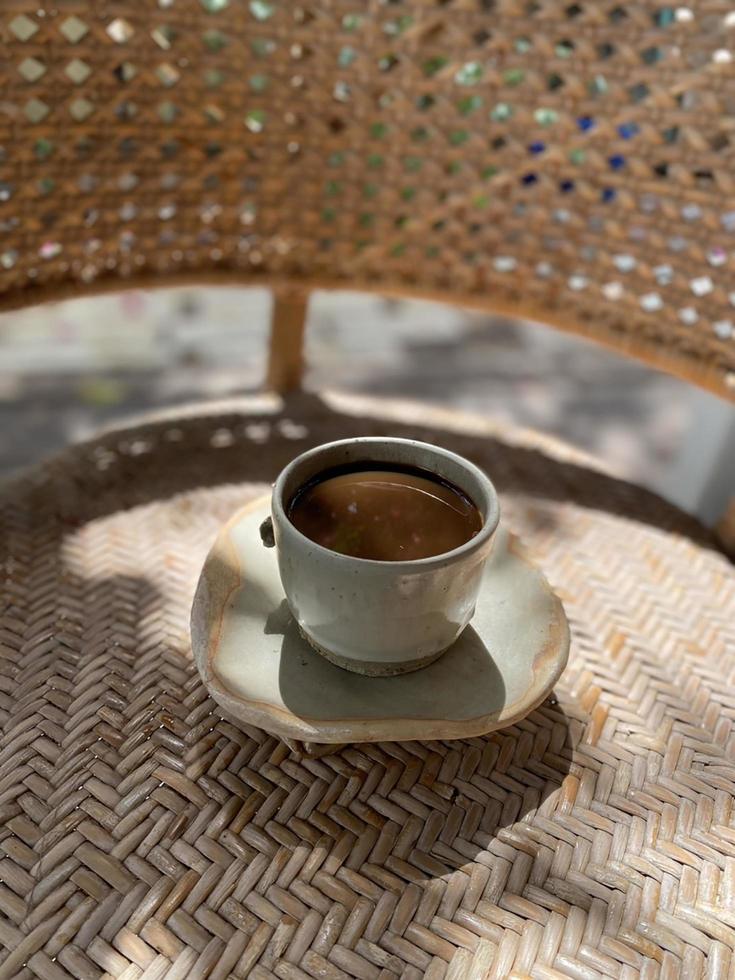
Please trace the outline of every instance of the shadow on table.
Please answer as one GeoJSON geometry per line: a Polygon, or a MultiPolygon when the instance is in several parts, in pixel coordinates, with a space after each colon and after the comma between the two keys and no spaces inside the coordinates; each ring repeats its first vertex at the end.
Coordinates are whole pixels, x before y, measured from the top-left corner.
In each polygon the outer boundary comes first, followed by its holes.
{"type": "MultiPolygon", "coordinates": [[[[575,749],[588,722],[588,716],[572,702],[562,706],[554,694],[531,713],[513,725],[486,735],[453,739],[432,738],[430,722],[421,741],[365,741],[329,746],[285,740],[301,759],[317,759],[336,775],[348,770],[365,785],[357,792],[358,800],[382,814],[410,805],[406,798],[401,802],[401,791],[415,798],[418,809],[429,806],[443,842],[461,830],[453,824],[462,815],[463,856],[474,859],[497,833],[534,813],[559,789],[573,762],[575,749]],[[366,776],[377,764],[383,774],[377,784],[366,776]],[[468,826],[475,823],[471,838],[482,843],[476,847],[465,839],[468,826]]],[[[436,716],[436,691],[442,691],[442,705],[449,714],[479,715],[467,698],[486,703],[480,692],[491,688],[499,705],[505,696],[502,678],[491,656],[470,626],[468,657],[455,664],[450,652],[434,664],[414,674],[391,678],[366,678],[334,666],[310,648],[300,634],[285,600],[266,617],[264,633],[281,637],[278,683],[281,699],[292,713],[308,721],[361,716],[387,717],[381,706],[403,700],[403,688],[415,688],[409,717],[422,718],[436,716]]],[[[254,583],[247,601],[265,610],[273,600],[259,594],[254,583]]],[[[228,712],[224,716],[237,725],[241,724],[228,712]]],[[[459,859],[446,853],[440,860],[459,859]]]]}
{"type": "Polygon", "coordinates": [[[423,669],[395,677],[367,677],[334,665],[314,651],[302,637],[284,599],[281,607],[268,618],[265,633],[282,633],[279,667],[279,690],[284,705],[294,714],[308,721],[349,727],[357,722],[370,740],[376,740],[369,733],[386,725],[394,728],[397,722],[406,729],[420,723],[427,737],[431,737],[432,719],[464,719],[488,715],[499,710],[505,702],[504,681],[492,655],[472,626],[468,626],[458,641],[441,658],[423,669]]]}
{"type": "MultiPolygon", "coordinates": [[[[462,860],[474,860],[500,831],[511,827],[537,811],[559,789],[573,762],[574,751],[588,720],[578,711],[573,722],[554,694],[518,723],[488,735],[448,740],[431,737],[431,722],[427,722],[423,741],[363,741],[332,747],[293,742],[288,743],[301,755],[321,758],[329,766],[328,755],[363,773],[376,762],[392,769],[399,760],[405,766],[403,776],[384,790],[374,787],[363,801],[370,806],[372,794],[385,798],[371,801],[379,811],[411,804],[392,795],[396,787],[436,811],[430,823],[437,828],[438,843],[434,841],[430,852],[439,860],[458,867],[462,860]],[[449,842],[456,836],[462,839],[461,850],[454,852],[449,842]]],[[[412,674],[390,678],[366,678],[334,666],[309,648],[300,634],[285,602],[269,618],[265,632],[282,634],[279,677],[281,699],[293,713],[307,719],[338,719],[356,715],[385,719],[384,707],[403,708],[409,689],[410,707],[407,717],[430,717],[437,709],[437,691],[441,691],[441,706],[448,715],[472,711],[473,685],[478,704],[485,702],[478,692],[491,688],[493,704],[502,704],[505,697],[502,676],[474,630],[468,638],[467,659],[449,653],[434,664],[412,674]],[[484,654],[476,657],[472,647],[480,645],[484,654]]]]}
{"type": "MultiPolygon", "coordinates": [[[[248,481],[270,483],[295,455],[315,445],[347,436],[390,435],[424,440],[454,449],[488,470],[500,492],[574,504],[611,513],[688,536],[698,543],[716,547],[713,536],[701,525],[652,492],[630,484],[578,463],[507,440],[494,432],[455,430],[446,413],[407,407],[402,421],[394,404],[382,417],[380,401],[356,398],[350,411],[335,407],[318,395],[303,391],[284,400],[280,407],[262,402],[224,409],[205,415],[206,404],[193,417],[169,417],[110,433],[71,449],[33,470],[31,492],[49,500],[49,483],[53,483],[54,508],[73,526],[89,519],[198,488],[248,481]]],[[[538,521],[554,523],[549,511],[535,515],[538,521]]]]}

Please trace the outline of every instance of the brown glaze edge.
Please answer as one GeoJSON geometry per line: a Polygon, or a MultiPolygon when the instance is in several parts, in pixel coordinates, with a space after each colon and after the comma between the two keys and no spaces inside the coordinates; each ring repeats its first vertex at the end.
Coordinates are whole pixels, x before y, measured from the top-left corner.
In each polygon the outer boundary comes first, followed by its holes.
{"type": "Polygon", "coordinates": [[[190,613],[190,624],[192,651],[196,664],[205,686],[209,689],[215,681],[215,672],[213,662],[219,647],[226,609],[232,597],[242,585],[242,567],[240,557],[230,536],[231,529],[251,511],[259,508],[270,499],[270,495],[262,495],[236,511],[220,530],[205,560],[195,592],[190,613]],[[210,572],[215,559],[224,576],[224,581],[216,579],[210,572]],[[220,609],[220,614],[214,624],[211,612],[212,607],[220,609]],[[214,595],[219,600],[215,604],[214,595]]]}

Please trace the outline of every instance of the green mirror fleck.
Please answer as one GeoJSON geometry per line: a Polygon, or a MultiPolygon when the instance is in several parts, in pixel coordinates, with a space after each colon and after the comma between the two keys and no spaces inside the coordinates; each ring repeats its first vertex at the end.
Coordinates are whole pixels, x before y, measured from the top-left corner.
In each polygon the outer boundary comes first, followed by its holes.
{"type": "Polygon", "coordinates": [[[178,109],[176,105],[171,102],[167,101],[160,104],[158,108],[158,114],[162,121],[168,124],[173,122],[178,115],[178,109]]]}
{"type": "Polygon", "coordinates": [[[665,7],[660,9],[653,14],[654,23],[659,27],[667,27],[675,22],[676,16],[674,8],[669,7],[665,7]]]}
{"type": "Polygon", "coordinates": [[[269,82],[268,76],[264,74],[255,74],[249,80],[250,89],[260,94],[268,88],[269,82]]]}
{"type": "Polygon", "coordinates": [[[208,88],[217,88],[222,84],[225,78],[224,72],[219,69],[207,69],[204,73],[204,80],[208,88]]]}
{"type": "Polygon", "coordinates": [[[464,86],[471,86],[476,84],[481,80],[483,73],[483,69],[479,62],[474,61],[465,63],[455,74],[454,79],[457,84],[464,86]]]}
{"type": "Polygon", "coordinates": [[[588,84],[588,90],[591,95],[597,96],[607,93],[609,87],[607,81],[603,75],[596,75],[588,84]]]}
{"type": "Polygon", "coordinates": [[[398,36],[407,30],[413,23],[413,18],[409,15],[404,15],[400,17],[386,22],[383,27],[383,32],[390,36],[398,36]]]}
{"type": "Polygon", "coordinates": [[[534,120],[540,125],[546,127],[552,125],[558,121],[558,113],[553,109],[546,107],[541,107],[534,111],[534,120]]]}
{"type": "Polygon", "coordinates": [[[428,77],[432,77],[439,73],[448,63],[448,59],[444,56],[434,56],[424,61],[423,66],[423,72],[428,77]]]}
{"type": "Polygon", "coordinates": [[[653,46],[644,49],[641,53],[641,58],[644,63],[648,65],[653,65],[662,59],[662,53],[660,48],[653,46]]]}
{"type": "Polygon", "coordinates": [[[496,105],[492,110],[489,117],[494,121],[505,121],[509,119],[513,116],[513,107],[507,103],[501,102],[496,105]]]}
{"type": "Polygon", "coordinates": [[[649,87],[644,83],[639,83],[629,88],[629,94],[632,101],[639,103],[645,100],[649,94],[649,87]]]}
{"type": "Polygon", "coordinates": [[[53,153],[55,149],[55,146],[53,142],[45,138],[41,138],[36,141],[34,145],[34,153],[37,159],[42,160],[48,159],[53,153]]]}
{"type": "Polygon", "coordinates": [[[342,19],[342,26],[345,31],[352,32],[357,31],[362,25],[363,19],[360,15],[353,13],[345,14],[342,19]]]}
{"type": "Polygon", "coordinates": [[[571,57],[574,49],[574,45],[572,41],[564,39],[559,41],[555,47],[555,53],[557,57],[565,59],[571,57]]]}
{"type": "Polygon", "coordinates": [[[381,72],[390,72],[398,63],[398,58],[394,53],[388,52],[378,59],[378,67],[381,72]]]}
{"type": "Polygon", "coordinates": [[[518,68],[507,69],[503,74],[503,81],[510,86],[516,86],[521,84],[525,79],[525,74],[523,70],[518,68]]]}
{"type": "Polygon", "coordinates": [[[126,83],[134,78],[137,73],[137,70],[133,64],[129,62],[124,62],[113,68],[113,73],[118,80],[123,83],[126,83]]]}
{"type": "Polygon", "coordinates": [[[116,107],[115,112],[116,116],[121,120],[128,121],[132,119],[137,115],[138,107],[133,101],[126,100],[116,107]]]}
{"type": "Polygon", "coordinates": [[[169,50],[174,42],[177,38],[177,32],[169,25],[160,25],[151,32],[151,37],[160,48],[164,50],[169,50]]]}
{"type": "Polygon", "coordinates": [[[264,0],[250,0],[249,9],[253,17],[258,21],[263,22],[269,19],[274,14],[275,10],[274,4],[264,0]]]}
{"type": "Polygon", "coordinates": [[[253,38],[251,42],[251,50],[256,57],[261,58],[269,57],[276,49],[276,44],[273,39],[260,37],[262,38],[253,38]]]}
{"type": "Polygon", "coordinates": [[[252,109],[246,114],[245,121],[246,126],[252,133],[260,133],[264,127],[266,119],[266,112],[262,109],[252,109]]]}
{"type": "Polygon", "coordinates": [[[207,122],[211,124],[220,124],[224,119],[224,112],[217,106],[209,104],[203,108],[203,114],[207,122]]]}
{"type": "Polygon", "coordinates": [[[219,52],[227,45],[227,37],[220,31],[215,29],[211,29],[204,32],[202,36],[205,45],[211,52],[219,52]]]}
{"type": "Polygon", "coordinates": [[[464,97],[457,103],[458,109],[462,115],[467,116],[482,107],[483,101],[481,97],[477,95],[464,97]]]}

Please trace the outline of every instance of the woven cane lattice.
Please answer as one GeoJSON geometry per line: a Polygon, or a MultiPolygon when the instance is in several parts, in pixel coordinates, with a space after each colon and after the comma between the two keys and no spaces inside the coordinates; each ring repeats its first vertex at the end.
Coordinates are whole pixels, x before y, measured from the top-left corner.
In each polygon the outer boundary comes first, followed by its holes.
{"type": "Polygon", "coordinates": [[[421,412],[380,420],[301,402],[297,425],[290,410],[270,416],[244,407],[208,418],[172,419],[104,438],[67,454],[3,493],[0,509],[4,604],[0,614],[1,813],[0,977],[37,978],[377,978],[695,978],[729,976],[735,946],[733,765],[735,581],[730,567],[695,524],[657,498],[575,464],[546,457],[536,444],[502,442],[484,429],[421,412]],[[552,699],[517,726],[491,736],[455,742],[356,744],[319,760],[301,758],[272,736],[222,720],[191,663],[186,627],[188,607],[201,561],[220,523],[249,497],[260,493],[287,459],[307,445],[346,434],[387,431],[444,442],[488,468],[500,485],[506,515],[563,597],[574,634],[570,666],[552,699]]]}
{"type": "Polygon", "coordinates": [[[118,0],[113,4],[14,0],[0,11],[0,229],[0,288],[5,305],[126,282],[160,282],[205,276],[226,281],[288,281],[434,294],[535,316],[616,344],[724,393],[735,388],[733,260],[735,209],[732,180],[735,16],[720,0],[675,7],[648,0],[424,0],[380,2],[253,0],[118,0]]]}

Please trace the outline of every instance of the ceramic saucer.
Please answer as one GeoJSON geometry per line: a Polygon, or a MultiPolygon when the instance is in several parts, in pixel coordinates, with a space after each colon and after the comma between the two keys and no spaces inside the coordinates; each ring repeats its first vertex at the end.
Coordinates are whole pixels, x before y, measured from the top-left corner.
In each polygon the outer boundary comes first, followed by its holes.
{"type": "Polygon", "coordinates": [[[285,738],[320,743],[471,737],[514,723],[543,701],[562,672],[568,657],[569,631],[562,605],[540,572],[525,558],[514,538],[500,528],[493,553],[489,558],[474,618],[452,647],[438,660],[423,669],[396,677],[367,677],[341,669],[320,656],[302,638],[287,605],[278,572],[275,550],[263,547],[258,526],[270,512],[270,497],[263,497],[243,509],[221,530],[201,573],[192,611],[192,643],[195,660],[208,691],[227,714],[285,738]]]}

